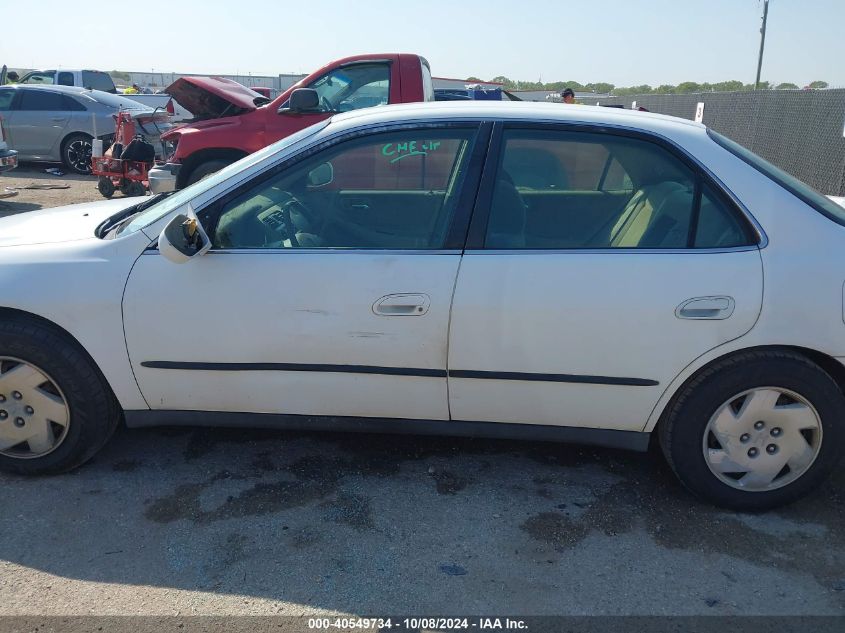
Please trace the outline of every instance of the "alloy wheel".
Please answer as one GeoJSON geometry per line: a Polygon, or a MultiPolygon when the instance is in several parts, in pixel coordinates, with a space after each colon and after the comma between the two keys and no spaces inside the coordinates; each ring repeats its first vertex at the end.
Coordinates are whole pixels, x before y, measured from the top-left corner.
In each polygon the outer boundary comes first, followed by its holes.
{"type": "Polygon", "coordinates": [[[92,144],[86,140],[78,139],[72,141],[67,145],[66,152],[68,162],[73,169],[81,173],[87,173],[91,171],[92,144]]]}

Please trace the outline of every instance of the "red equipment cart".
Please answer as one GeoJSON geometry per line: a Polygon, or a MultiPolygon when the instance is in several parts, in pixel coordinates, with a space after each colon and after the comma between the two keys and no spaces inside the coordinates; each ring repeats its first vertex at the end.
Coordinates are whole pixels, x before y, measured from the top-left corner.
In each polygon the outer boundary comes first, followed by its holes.
{"type": "Polygon", "coordinates": [[[92,156],[92,174],[98,176],[97,186],[100,193],[107,198],[111,198],[118,188],[125,196],[144,196],[148,188],[148,171],[152,166],[153,162],[142,162],[112,157],[115,147],[125,148],[136,136],[136,124],[129,112],[120,111],[116,117],[116,128],[114,144],[100,156],[92,156]]]}

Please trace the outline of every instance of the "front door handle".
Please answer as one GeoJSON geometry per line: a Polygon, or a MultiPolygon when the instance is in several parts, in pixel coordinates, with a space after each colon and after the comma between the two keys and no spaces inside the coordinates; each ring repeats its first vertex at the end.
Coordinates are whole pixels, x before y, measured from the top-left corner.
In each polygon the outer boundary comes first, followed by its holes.
{"type": "Polygon", "coordinates": [[[373,304],[373,312],[378,315],[385,316],[421,316],[427,314],[430,304],[430,297],[426,294],[403,294],[393,294],[382,297],[373,304]]]}
{"type": "Polygon", "coordinates": [[[675,314],[677,318],[697,320],[723,320],[729,318],[732,314],[735,308],[735,302],[733,298],[729,296],[709,296],[707,297],[698,297],[689,299],[681,303],[676,309],[675,314]]]}

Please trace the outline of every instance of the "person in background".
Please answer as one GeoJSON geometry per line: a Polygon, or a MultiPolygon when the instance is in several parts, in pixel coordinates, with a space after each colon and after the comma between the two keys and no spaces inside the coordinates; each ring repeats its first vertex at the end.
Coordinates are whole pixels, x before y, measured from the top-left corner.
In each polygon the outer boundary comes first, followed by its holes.
{"type": "Polygon", "coordinates": [[[6,84],[14,84],[18,83],[19,79],[18,73],[14,71],[9,71],[6,76],[6,84]]]}
{"type": "Polygon", "coordinates": [[[139,94],[141,91],[138,85],[133,83],[131,87],[127,88],[124,90],[124,94],[139,94]]]}
{"type": "Polygon", "coordinates": [[[566,88],[561,94],[562,102],[568,104],[575,104],[575,95],[574,91],[570,88],[566,88]]]}

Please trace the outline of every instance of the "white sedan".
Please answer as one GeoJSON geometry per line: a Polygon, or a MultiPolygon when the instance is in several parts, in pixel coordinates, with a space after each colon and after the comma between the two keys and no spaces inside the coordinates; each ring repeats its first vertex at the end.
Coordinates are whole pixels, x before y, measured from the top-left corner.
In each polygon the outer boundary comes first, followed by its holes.
{"type": "Polygon", "coordinates": [[[81,465],[102,447],[117,425],[215,425],[468,435],[557,440],[642,450],[655,438],[684,486],[711,502],[732,508],[765,509],[792,501],[816,488],[832,470],[845,444],[845,320],[845,209],[700,124],[646,113],[550,104],[455,103],[374,108],[340,115],[261,150],[180,192],[146,200],[121,199],[22,214],[0,219],[0,468],[17,473],[56,473],[81,465]]]}

